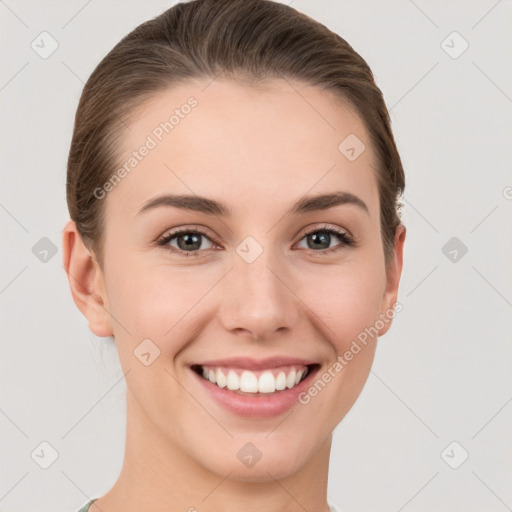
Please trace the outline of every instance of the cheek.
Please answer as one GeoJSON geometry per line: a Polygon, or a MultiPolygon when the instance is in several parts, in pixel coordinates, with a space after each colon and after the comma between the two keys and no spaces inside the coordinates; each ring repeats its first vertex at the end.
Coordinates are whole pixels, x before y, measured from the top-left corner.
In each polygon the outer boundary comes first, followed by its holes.
{"type": "Polygon", "coordinates": [[[382,278],[375,270],[375,266],[352,265],[340,267],[335,271],[330,267],[312,277],[303,280],[297,295],[304,298],[304,302],[318,318],[317,324],[339,354],[345,351],[354,339],[367,328],[374,325],[379,316],[383,292],[382,278]]]}
{"type": "Polygon", "coordinates": [[[110,283],[109,298],[119,358],[124,371],[129,373],[126,378],[128,387],[146,412],[152,411],[151,415],[158,415],[162,406],[160,402],[163,396],[169,407],[180,400],[180,388],[175,381],[176,376],[171,361],[195,334],[193,324],[195,311],[200,309],[193,307],[208,290],[208,282],[193,279],[190,270],[171,269],[162,265],[149,267],[138,262],[125,259],[122,264],[110,269],[110,283]]]}
{"type": "Polygon", "coordinates": [[[198,279],[191,268],[173,269],[167,268],[163,265],[152,267],[133,265],[115,269],[111,275],[111,289],[109,293],[109,299],[111,303],[111,313],[120,322],[126,325],[126,329],[135,336],[153,337],[161,339],[197,304],[210,287],[208,279],[198,279]]]}
{"type": "MultiPolygon", "coordinates": [[[[115,336],[120,360],[125,370],[132,368],[138,370],[132,374],[132,379],[139,379],[138,372],[145,372],[144,376],[136,386],[137,394],[149,391],[150,387],[155,385],[167,387],[175,381],[163,370],[173,370],[173,361],[189,343],[199,336],[211,312],[205,312],[203,301],[208,293],[218,280],[218,276],[191,268],[174,268],[160,264],[150,267],[143,265],[115,269],[111,274],[111,289],[109,296],[115,336]],[[138,353],[143,354],[149,351],[155,359],[147,368],[136,357],[138,353]],[[157,385],[155,379],[164,378],[165,384],[159,381],[157,385]]],[[[171,396],[176,390],[171,386],[167,389],[171,396]]]]}

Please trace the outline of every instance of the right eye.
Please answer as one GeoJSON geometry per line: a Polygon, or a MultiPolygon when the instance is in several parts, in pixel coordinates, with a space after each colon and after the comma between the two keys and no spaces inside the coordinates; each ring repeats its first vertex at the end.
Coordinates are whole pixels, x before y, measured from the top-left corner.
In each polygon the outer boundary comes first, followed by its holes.
{"type": "Polygon", "coordinates": [[[162,246],[168,249],[172,252],[185,257],[201,255],[202,238],[205,238],[213,243],[205,233],[196,228],[194,229],[180,229],[166,234],[157,241],[157,245],[162,246]],[[178,247],[171,246],[169,242],[176,240],[178,247]]]}

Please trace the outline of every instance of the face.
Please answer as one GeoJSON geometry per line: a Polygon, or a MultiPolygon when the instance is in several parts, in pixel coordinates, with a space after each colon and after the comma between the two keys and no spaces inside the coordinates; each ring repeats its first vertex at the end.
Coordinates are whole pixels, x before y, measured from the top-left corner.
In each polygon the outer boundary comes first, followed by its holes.
{"type": "Polygon", "coordinates": [[[190,82],[158,94],[137,111],[123,137],[121,161],[126,162],[137,152],[124,177],[99,200],[106,201],[104,267],[96,278],[106,313],[90,321],[90,327],[98,336],[114,335],[127,386],[129,440],[157,444],[158,453],[179,453],[182,460],[208,471],[245,481],[262,481],[291,475],[328,450],[332,431],[350,409],[363,388],[373,360],[378,335],[385,334],[391,323],[402,263],[403,229],[395,239],[395,260],[386,273],[381,236],[375,156],[365,127],[352,108],[318,88],[275,79],[256,87],[218,79],[211,82],[190,82]],[[366,146],[357,158],[344,146],[338,147],[352,133],[366,146]],[[312,202],[308,198],[337,193],[336,199],[312,202]],[[161,196],[191,196],[180,203],[173,197],[150,203],[161,196]],[[171,128],[163,124],[178,109],[171,128]]]}

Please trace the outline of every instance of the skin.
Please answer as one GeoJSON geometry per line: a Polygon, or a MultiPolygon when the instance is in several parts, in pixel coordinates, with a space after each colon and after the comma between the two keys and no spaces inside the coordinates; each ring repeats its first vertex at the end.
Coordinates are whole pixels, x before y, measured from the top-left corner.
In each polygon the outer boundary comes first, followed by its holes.
{"type": "MultiPolygon", "coordinates": [[[[103,269],[82,242],[73,221],[68,221],[63,234],[64,265],[75,303],[87,319],[92,333],[102,337],[114,336],[127,386],[127,428],[124,465],[115,486],[91,506],[91,512],[180,511],[194,510],[215,512],[250,511],[327,511],[327,481],[332,432],[353,405],[368,378],[376,347],[376,335],[308,405],[296,404],[291,411],[270,419],[248,419],[229,412],[210,399],[188,366],[197,361],[237,355],[259,359],[279,355],[311,359],[322,365],[319,375],[326,371],[366,327],[371,326],[396,303],[401,272],[405,227],[401,224],[395,234],[393,260],[386,272],[380,229],[379,202],[373,150],[364,124],[349,105],[315,87],[274,78],[257,87],[222,79],[190,82],[159,93],[141,107],[124,134],[120,161],[125,161],[161,121],[193,95],[199,105],[106,196],[106,237],[103,269]],[[163,193],[196,194],[227,203],[233,215],[225,218],[164,206],[137,216],[145,201],[163,193]],[[366,203],[369,213],[352,203],[295,216],[284,216],[289,207],[304,196],[335,191],[350,191],[366,203]],[[185,257],[155,244],[156,239],[176,228],[201,226],[206,233],[196,257],[185,257]],[[334,235],[323,245],[308,244],[306,233],[319,231],[326,223],[349,233],[358,241],[355,247],[346,246],[334,235]],[[352,162],[337,149],[341,141],[352,132],[366,144],[366,150],[352,162]],[[159,347],[161,356],[145,367],[132,352],[147,337],[159,347]],[[237,254],[236,247],[251,235],[264,250],[251,265],[237,254]],[[249,469],[235,455],[249,441],[262,452],[262,458],[249,469]],[[341,250],[322,255],[326,248],[342,245],[341,250]]],[[[378,332],[381,337],[391,326],[391,320],[378,332]]],[[[178,238],[168,243],[179,252],[178,238]]]]}

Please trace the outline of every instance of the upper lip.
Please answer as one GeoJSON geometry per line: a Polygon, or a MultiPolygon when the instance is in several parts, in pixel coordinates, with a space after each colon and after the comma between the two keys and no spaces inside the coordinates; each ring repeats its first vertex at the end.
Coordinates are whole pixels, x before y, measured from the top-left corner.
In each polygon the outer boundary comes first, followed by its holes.
{"type": "Polygon", "coordinates": [[[256,359],[245,357],[236,357],[212,360],[195,363],[196,365],[222,367],[243,368],[249,370],[259,370],[280,367],[278,366],[295,365],[302,365],[306,366],[316,364],[315,361],[284,356],[277,356],[264,359],[256,359]]]}

